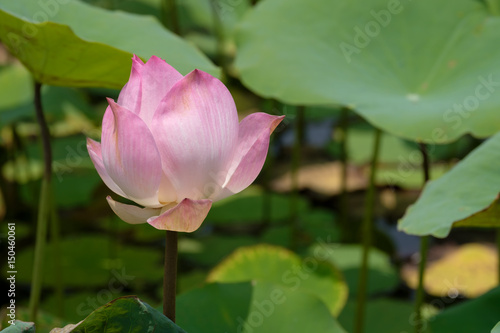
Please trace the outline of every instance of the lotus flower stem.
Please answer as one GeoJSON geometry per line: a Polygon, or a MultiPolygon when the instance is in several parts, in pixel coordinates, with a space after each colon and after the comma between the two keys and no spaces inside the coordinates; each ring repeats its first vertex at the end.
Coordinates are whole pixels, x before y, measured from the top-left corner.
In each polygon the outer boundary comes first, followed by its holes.
{"type": "Polygon", "coordinates": [[[37,223],[37,227],[35,248],[31,290],[29,306],[30,320],[35,321],[36,319],[41,293],[44,262],[44,256],[48,223],[50,217],[51,205],[51,188],[52,162],[52,154],[50,144],[50,136],[48,127],[44,116],[41,98],[41,84],[35,81],[34,90],[34,100],[36,115],[40,128],[42,141],[44,161],[44,171],[41,188],[37,223]]]}
{"type": "Polygon", "coordinates": [[[430,180],[430,165],[428,153],[426,145],[422,143],[419,144],[422,155],[423,160],[422,161],[422,166],[424,178],[423,186],[424,185],[430,180]]]}
{"type": "Polygon", "coordinates": [[[170,24],[169,24],[171,31],[180,36],[180,27],[178,18],[178,14],[176,0],[164,0],[163,4],[165,13],[168,14],[168,19],[170,20],[170,24]]]}
{"type": "MultiPolygon", "coordinates": [[[[420,240],[420,259],[418,277],[418,283],[416,299],[415,304],[415,312],[416,318],[415,332],[419,333],[423,332],[422,307],[424,300],[425,293],[424,292],[424,278],[427,259],[428,246],[429,240],[429,236],[423,236],[420,240]]],[[[429,181],[430,177],[430,166],[427,148],[425,144],[421,143],[419,144],[423,159],[422,166],[424,178],[424,186],[429,181]]]]}
{"type": "Polygon", "coordinates": [[[264,192],[262,198],[262,224],[259,231],[261,233],[265,231],[270,225],[272,217],[271,218],[272,210],[272,201],[271,190],[270,185],[271,171],[274,165],[274,157],[270,154],[269,154],[264,165],[263,169],[261,173],[263,176],[263,184],[264,192]]]}
{"type": "Polygon", "coordinates": [[[422,306],[424,302],[424,295],[425,297],[424,288],[424,277],[427,258],[428,246],[429,240],[429,236],[424,236],[420,238],[420,257],[418,277],[418,284],[415,305],[415,332],[419,333],[423,332],[424,324],[423,326],[422,311],[422,306]]]}
{"type": "Polygon", "coordinates": [[[295,121],[295,139],[293,148],[293,152],[291,170],[291,175],[292,193],[290,205],[290,217],[292,230],[291,237],[291,247],[296,248],[298,244],[299,232],[299,226],[298,209],[297,211],[299,196],[299,189],[298,173],[300,166],[304,133],[304,122],[305,124],[304,116],[305,110],[304,106],[298,106],[296,110],[297,114],[295,121]]]}
{"type": "Polygon", "coordinates": [[[57,208],[55,201],[53,196],[51,196],[51,229],[50,238],[53,245],[54,251],[54,263],[56,274],[54,281],[54,286],[57,304],[56,310],[59,317],[62,318],[64,317],[64,287],[60,252],[61,254],[60,241],[60,226],[57,208]]]}
{"type": "Polygon", "coordinates": [[[347,150],[347,139],[348,123],[349,109],[345,106],[341,111],[338,129],[339,134],[340,146],[340,160],[342,165],[341,174],[341,183],[340,206],[340,224],[343,232],[341,233],[345,234],[349,232],[349,226],[347,218],[348,211],[347,178],[348,159],[347,150]]]}
{"type": "Polygon", "coordinates": [[[178,241],[178,233],[175,231],[166,230],[165,258],[163,288],[163,314],[175,323],[176,286],[177,272],[178,241]]]}
{"type": "Polygon", "coordinates": [[[381,130],[376,128],[370,172],[370,181],[365,201],[365,211],[362,228],[362,242],[363,246],[362,261],[358,285],[357,306],[354,326],[355,328],[354,333],[360,333],[364,332],[364,322],[366,303],[366,298],[368,279],[368,267],[369,253],[372,242],[373,216],[375,197],[375,181],[380,148],[381,134],[381,130]]]}

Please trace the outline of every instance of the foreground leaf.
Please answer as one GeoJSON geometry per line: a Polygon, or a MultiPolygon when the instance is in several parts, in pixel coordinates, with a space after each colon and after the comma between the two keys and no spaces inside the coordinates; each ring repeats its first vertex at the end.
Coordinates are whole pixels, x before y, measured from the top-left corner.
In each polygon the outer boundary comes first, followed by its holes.
{"type": "Polygon", "coordinates": [[[416,235],[431,235],[442,238],[447,236],[454,225],[458,226],[481,227],[500,227],[500,210],[497,205],[500,191],[500,133],[499,133],[478,147],[448,173],[436,180],[432,181],[426,185],[423,192],[417,202],[408,209],[405,215],[399,222],[398,228],[406,233],[416,235]]]}
{"type": "Polygon", "coordinates": [[[491,333],[500,333],[500,322],[498,322],[492,330],[491,333]]]}
{"type": "Polygon", "coordinates": [[[3,330],[2,331],[2,332],[7,333],[34,333],[35,331],[35,324],[31,322],[24,322],[17,320],[16,320],[13,325],[11,325],[3,330]]]}
{"type": "Polygon", "coordinates": [[[129,296],[116,299],[98,309],[88,316],[84,321],[74,328],[71,332],[76,333],[103,333],[126,332],[148,332],[185,333],[185,331],[175,324],[168,318],[158,311],[134,296],[129,296]]]}
{"type": "Polygon", "coordinates": [[[198,50],[167,30],[153,17],[110,11],[91,6],[75,0],[44,2],[37,2],[29,0],[0,0],[0,39],[9,49],[33,74],[36,80],[45,84],[73,86],[92,86],[120,88],[127,82],[130,71],[131,59],[133,52],[145,60],[154,55],[161,57],[184,75],[196,68],[203,70],[217,76],[220,71],[198,50]]]}

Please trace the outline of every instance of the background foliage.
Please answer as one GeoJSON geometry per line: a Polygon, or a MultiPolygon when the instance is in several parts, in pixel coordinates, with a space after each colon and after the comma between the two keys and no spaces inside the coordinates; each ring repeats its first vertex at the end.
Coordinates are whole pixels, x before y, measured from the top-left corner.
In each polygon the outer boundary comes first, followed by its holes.
{"type": "MultiPolygon", "coordinates": [[[[7,248],[7,223],[16,223],[17,319],[26,321],[32,269],[38,196],[43,170],[43,158],[33,104],[33,79],[43,84],[42,101],[50,129],[53,154],[53,209],[60,226],[60,244],[57,232],[49,231],[38,332],[75,323],[74,331],[99,330],[104,316],[116,330],[162,329],[174,332],[349,332],[353,331],[362,250],[360,233],[375,131],[383,130],[375,184],[377,192],[374,215],[373,245],[368,262],[369,275],[365,332],[410,332],[415,327],[414,292],[417,282],[418,236],[432,235],[425,289],[424,327],[427,332],[490,332],[499,320],[498,263],[494,228],[499,228],[500,156],[499,142],[500,118],[500,3],[496,0],[401,0],[351,1],[343,0],[184,0],[172,7],[169,1],[153,0],[0,0],[0,210],[2,251],[7,248]],[[164,234],[148,225],[128,225],[113,215],[104,199],[109,192],[93,167],[84,144],[87,136],[98,140],[107,96],[115,99],[129,75],[132,53],[146,60],[153,54],[164,59],[185,75],[196,67],[222,79],[234,97],[241,118],[257,110],[287,117],[274,133],[267,162],[255,185],[214,205],[202,227],[194,233],[181,235],[179,246],[178,327],[160,315],[164,234]],[[427,144],[432,180],[422,191],[421,143],[427,144]],[[120,316],[125,312],[137,315],[132,326],[120,316]]],[[[4,329],[8,332],[35,331],[31,325],[22,323],[4,329]]],[[[6,266],[2,266],[2,283],[7,289],[6,266]]],[[[3,311],[3,328],[9,319],[3,311]]]]}

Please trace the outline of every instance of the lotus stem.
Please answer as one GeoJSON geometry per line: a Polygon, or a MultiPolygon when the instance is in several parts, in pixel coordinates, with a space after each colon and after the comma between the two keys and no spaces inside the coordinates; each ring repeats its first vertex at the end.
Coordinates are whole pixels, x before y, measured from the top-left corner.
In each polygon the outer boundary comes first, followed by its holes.
{"type": "MultiPolygon", "coordinates": [[[[422,312],[422,308],[424,301],[425,292],[424,291],[424,281],[425,271],[427,259],[429,236],[423,236],[420,240],[420,258],[418,278],[418,284],[415,305],[415,315],[416,313],[415,321],[416,323],[415,328],[415,332],[419,333],[423,332],[424,324],[423,326],[422,312]]],[[[423,159],[422,166],[424,178],[423,186],[429,181],[430,177],[430,166],[428,153],[426,145],[422,143],[419,144],[423,159]]]]}
{"type": "Polygon", "coordinates": [[[166,233],[165,256],[163,290],[163,314],[175,323],[176,309],[175,307],[176,303],[176,291],[177,269],[178,245],[178,233],[175,231],[171,231],[167,230],[166,233]]]}
{"type": "Polygon", "coordinates": [[[272,168],[274,164],[274,158],[272,154],[268,154],[266,161],[263,168],[263,188],[264,190],[262,198],[262,224],[260,230],[261,233],[270,226],[272,217],[271,218],[272,210],[272,199],[270,185],[270,176],[272,168]]]}
{"type": "Polygon", "coordinates": [[[370,181],[365,201],[365,211],[362,228],[362,242],[363,248],[361,270],[358,285],[357,306],[354,327],[354,333],[360,333],[364,332],[365,317],[368,277],[368,267],[369,253],[372,242],[372,236],[375,196],[375,181],[379,155],[381,136],[381,130],[376,128],[373,149],[370,172],[370,181]]]}
{"type": "Polygon", "coordinates": [[[423,332],[423,327],[422,310],[422,306],[424,302],[424,298],[425,294],[424,289],[424,279],[428,248],[429,236],[424,236],[420,238],[420,257],[418,277],[418,284],[415,305],[415,332],[419,333],[423,332]]]}
{"type": "MultiPolygon", "coordinates": [[[[341,110],[339,125],[338,129],[340,144],[341,179],[340,207],[340,224],[344,235],[348,233],[350,228],[347,220],[348,210],[347,178],[348,161],[347,150],[347,139],[348,123],[349,109],[345,107],[341,110]]],[[[348,237],[342,236],[348,238],[348,237]]]]}
{"type": "Polygon", "coordinates": [[[299,233],[298,203],[299,199],[299,190],[298,173],[300,166],[304,133],[304,122],[305,124],[304,116],[305,110],[304,106],[298,106],[296,110],[297,113],[295,121],[295,139],[293,148],[293,152],[291,170],[291,176],[292,194],[290,202],[290,216],[292,229],[291,238],[291,247],[294,248],[298,245],[299,233]]]}
{"type": "Polygon", "coordinates": [[[164,4],[166,13],[169,15],[170,22],[169,26],[172,32],[173,32],[179,36],[181,35],[180,32],[180,26],[178,16],[177,5],[176,0],[165,0],[164,4]]]}
{"type": "Polygon", "coordinates": [[[41,84],[35,81],[34,90],[34,102],[37,120],[39,124],[41,133],[44,162],[44,170],[41,188],[37,224],[36,238],[32,279],[29,307],[30,320],[35,321],[36,319],[40,300],[42,285],[45,249],[48,223],[50,218],[51,206],[51,195],[52,155],[50,143],[50,136],[48,127],[44,116],[41,98],[41,84]]]}
{"type": "Polygon", "coordinates": [[[61,263],[60,230],[60,225],[57,208],[55,201],[51,194],[51,234],[50,238],[53,245],[54,251],[54,264],[56,275],[55,274],[54,284],[55,292],[56,296],[57,306],[56,310],[59,317],[62,318],[64,317],[64,290],[63,275],[61,263]]]}

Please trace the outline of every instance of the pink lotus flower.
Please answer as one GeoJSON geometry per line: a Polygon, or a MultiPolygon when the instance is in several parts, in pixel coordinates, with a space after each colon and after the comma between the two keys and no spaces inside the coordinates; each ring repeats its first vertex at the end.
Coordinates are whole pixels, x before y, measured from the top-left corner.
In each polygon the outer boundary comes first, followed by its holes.
{"type": "Polygon", "coordinates": [[[124,221],[132,224],[149,223],[157,229],[190,232],[195,231],[205,219],[213,202],[242,191],[254,181],[263,166],[268,150],[270,135],[283,118],[262,113],[255,113],[248,116],[239,123],[236,107],[230,93],[221,81],[202,71],[194,70],[184,77],[164,61],[154,56],[144,64],[138,57],[134,55],[130,79],[120,92],[117,103],[108,98],[109,105],[103,117],[101,144],[91,139],[87,139],[87,148],[97,171],[104,182],[113,192],[144,207],[119,203],[108,196],[107,200],[113,211],[124,221]]]}

